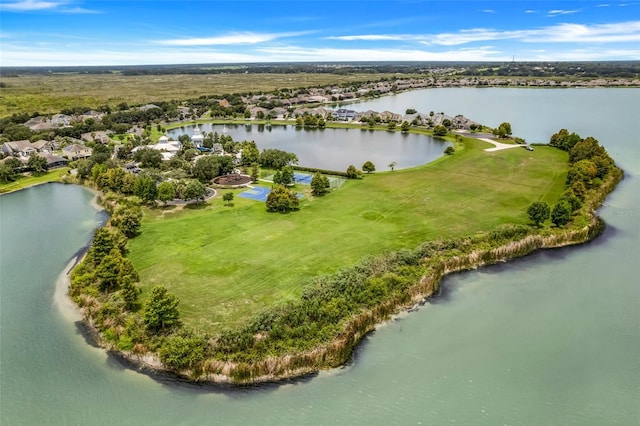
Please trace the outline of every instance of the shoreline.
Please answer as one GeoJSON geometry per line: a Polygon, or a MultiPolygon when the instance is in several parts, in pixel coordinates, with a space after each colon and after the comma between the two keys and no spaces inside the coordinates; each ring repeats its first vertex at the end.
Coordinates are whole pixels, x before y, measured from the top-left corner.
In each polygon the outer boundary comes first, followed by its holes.
{"type": "MultiPolygon", "coordinates": [[[[303,353],[288,354],[262,359],[249,365],[212,359],[205,360],[208,372],[196,372],[190,369],[177,371],[164,366],[156,353],[137,354],[119,350],[104,340],[90,319],[83,315],[83,321],[91,331],[91,335],[97,345],[103,348],[107,353],[120,359],[123,364],[152,378],[170,377],[180,382],[187,382],[196,385],[231,388],[249,386],[279,385],[308,379],[321,373],[335,371],[347,367],[366,336],[388,323],[408,315],[426,303],[429,299],[438,297],[442,280],[450,274],[506,262],[546,249],[553,249],[585,244],[600,236],[607,225],[596,212],[608,194],[613,191],[625,174],[620,170],[608,179],[590,206],[589,214],[590,220],[584,227],[570,230],[558,229],[547,235],[529,233],[525,236],[488,249],[474,249],[462,255],[450,255],[437,260],[436,266],[403,294],[362,312],[344,323],[342,332],[330,342],[303,353]],[[238,367],[256,368],[260,371],[271,370],[267,374],[251,375],[239,380],[232,375],[238,367]],[[315,359],[320,361],[309,366],[300,366],[300,359],[315,359]],[[357,322],[361,328],[354,327],[357,322]]],[[[69,275],[65,275],[67,289],[69,284],[69,275]]]]}

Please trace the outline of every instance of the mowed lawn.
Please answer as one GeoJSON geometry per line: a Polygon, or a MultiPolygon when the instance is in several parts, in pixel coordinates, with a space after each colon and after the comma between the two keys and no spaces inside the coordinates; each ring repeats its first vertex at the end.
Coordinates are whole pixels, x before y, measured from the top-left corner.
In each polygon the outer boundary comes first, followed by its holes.
{"type": "Polygon", "coordinates": [[[528,224],[526,210],[531,201],[542,200],[553,204],[563,191],[567,168],[567,153],[548,147],[535,147],[534,153],[518,148],[488,153],[482,150],[492,145],[476,140],[465,140],[465,149],[419,168],[368,175],[362,180],[347,181],[342,187],[321,198],[303,198],[300,211],[287,214],[267,213],[263,203],[236,197],[232,208],[225,206],[220,194],[203,208],[176,211],[159,209],[147,211],[140,235],[131,241],[129,256],[140,273],[144,299],[151,286],[163,284],[179,297],[182,318],[188,325],[214,332],[240,324],[265,306],[300,296],[305,283],[315,275],[332,273],[369,255],[404,247],[411,248],[431,239],[469,235],[507,223],[528,224]]]}

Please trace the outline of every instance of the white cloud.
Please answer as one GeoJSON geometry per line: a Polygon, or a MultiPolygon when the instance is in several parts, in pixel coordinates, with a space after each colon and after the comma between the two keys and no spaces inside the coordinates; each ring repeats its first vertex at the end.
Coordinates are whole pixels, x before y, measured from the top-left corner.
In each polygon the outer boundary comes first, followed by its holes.
{"type": "MultiPolygon", "coordinates": [[[[131,50],[123,46],[119,49],[83,48],[81,44],[71,48],[54,43],[50,47],[37,44],[23,45],[4,43],[0,53],[0,63],[6,66],[136,65],[157,64],[279,62],[358,61],[384,60],[391,61],[510,61],[514,51],[510,48],[499,48],[495,46],[484,46],[469,48],[448,49],[444,51],[432,51],[428,49],[404,49],[398,48],[376,49],[346,49],[321,47],[313,48],[289,45],[252,48],[246,51],[228,51],[213,49],[192,49],[188,47],[172,47],[131,50]]],[[[517,56],[520,61],[615,60],[632,60],[640,57],[640,49],[565,49],[553,50],[545,49],[517,50],[517,56]]]]}
{"type": "Polygon", "coordinates": [[[588,43],[635,42],[640,41],[640,20],[620,23],[596,25],[570,24],[565,23],[536,29],[504,31],[484,28],[466,29],[454,33],[426,34],[376,34],[341,36],[327,37],[327,39],[350,41],[413,41],[426,45],[435,45],[452,46],[494,40],[518,40],[523,42],[588,43]]]}
{"type": "Polygon", "coordinates": [[[66,2],[27,0],[22,1],[15,2],[9,3],[0,3],[0,9],[10,11],[34,11],[41,10],[54,9],[58,7],[63,6],[68,3],[66,2]]]}
{"type": "Polygon", "coordinates": [[[496,13],[495,10],[489,9],[485,9],[483,10],[482,11],[482,12],[492,14],[496,13]]]}
{"type": "Polygon", "coordinates": [[[101,13],[100,12],[80,7],[70,7],[70,1],[49,1],[27,0],[8,3],[0,3],[0,11],[15,12],[54,12],[76,14],[101,13]]]}
{"type": "Polygon", "coordinates": [[[420,35],[398,34],[367,34],[363,35],[339,36],[329,36],[324,39],[336,40],[353,41],[359,40],[368,41],[416,41],[425,40],[428,36],[420,35]]]}
{"type": "Polygon", "coordinates": [[[573,10],[569,10],[555,9],[556,10],[551,10],[548,12],[548,16],[553,17],[562,15],[571,14],[577,13],[581,11],[580,9],[573,10]]]}
{"type": "Polygon", "coordinates": [[[200,46],[223,45],[255,44],[272,41],[277,39],[308,34],[308,32],[274,33],[237,32],[214,37],[196,38],[172,39],[154,41],[158,44],[176,46],[200,46]]]}
{"type": "Polygon", "coordinates": [[[536,11],[534,10],[528,9],[530,10],[525,10],[525,13],[529,14],[536,13],[536,11]]]}
{"type": "Polygon", "coordinates": [[[291,46],[283,46],[281,47],[270,47],[257,49],[262,55],[263,61],[291,62],[302,61],[427,61],[473,61],[508,60],[507,56],[491,47],[485,47],[438,52],[416,49],[348,49],[326,48],[307,48],[291,46]]]}

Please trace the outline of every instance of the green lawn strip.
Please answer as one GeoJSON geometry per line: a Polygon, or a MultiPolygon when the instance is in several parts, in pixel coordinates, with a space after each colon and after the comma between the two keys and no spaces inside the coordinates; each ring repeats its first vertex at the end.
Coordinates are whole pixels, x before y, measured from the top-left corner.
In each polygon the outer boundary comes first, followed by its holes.
{"type": "Polygon", "coordinates": [[[71,169],[67,168],[60,168],[48,172],[38,176],[22,176],[18,179],[16,181],[3,184],[0,184],[0,193],[4,193],[16,191],[21,189],[40,184],[60,181],[61,176],[65,175],[71,169]]]}
{"type": "Polygon", "coordinates": [[[215,333],[223,328],[241,324],[265,306],[299,296],[308,279],[319,274],[332,273],[369,255],[402,248],[412,248],[428,240],[466,235],[489,230],[505,223],[528,224],[526,208],[532,201],[541,200],[554,203],[563,191],[567,168],[566,154],[553,148],[537,147],[535,152],[513,149],[488,153],[481,151],[491,145],[479,141],[462,140],[455,154],[419,168],[367,175],[363,180],[349,181],[325,197],[302,200],[300,211],[285,215],[266,213],[264,203],[235,197],[233,207],[225,207],[219,196],[203,209],[174,212],[150,211],[144,218],[141,235],[130,241],[130,257],[140,274],[144,295],[153,285],[164,284],[181,299],[181,312],[184,323],[215,333]]]}

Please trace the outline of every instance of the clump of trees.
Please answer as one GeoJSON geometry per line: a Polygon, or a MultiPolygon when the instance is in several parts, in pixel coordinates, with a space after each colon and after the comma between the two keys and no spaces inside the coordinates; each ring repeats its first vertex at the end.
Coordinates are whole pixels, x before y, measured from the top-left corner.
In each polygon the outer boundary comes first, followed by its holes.
{"type": "Polygon", "coordinates": [[[350,179],[357,179],[362,177],[362,171],[357,169],[354,165],[349,165],[346,171],[346,177],[350,179]]]}
{"type": "Polygon", "coordinates": [[[493,130],[493,134],[501,138],[506,138],[511,136],[512,135],[512,131],[511,124],[508,122],[502,122],[498,127],[493,130]]]}
{"type": "Polygon", "coordinates": [[[260,166],[268,168],[278,169],[278,170],[285,166],[298,163],[298,157],[293,153],[271,148],[269,149],[264,149],[260,155],[260,159],[259,160],[260,166]]]}
{"type": "Polygon", "coordinates": [[[267,211],[284,213],[295,210],[298,210],[299,206],[299,200],[295,191],[288,190],[284,185],[275,185],[267,196],[266,205],[267,211]]]}
{"type": "Polygon", "coordinates": [[[589,196],[590,192],[598,189],[615,168],[614,161],[594,137],[581,138],[577,133],[571,133],[566,129],[562,129],[550,137],[550,145],[568,152],[569,158],[569,168],[564,192],[551,210],[547,212],[538,202],[532,203],[528,209],[529,218],[538,226],[549,218],[553,224],[559,227],[564,226],[571,222],[572,215],[581,208],[589,196]]]}
{"type": "Polygon", "coordinates": [[[536,226],[538,226],[549,218],[551,210],[549,204],[545,202],[537,201],[532,203],[529,207],[527,211],[529,218],[533,221],[536,226]]]}

